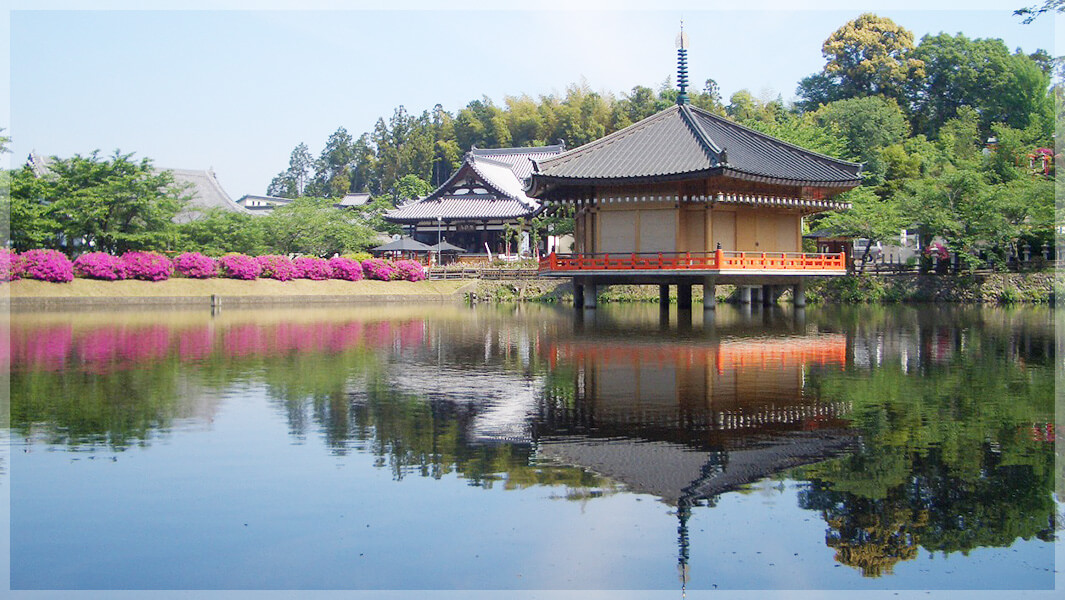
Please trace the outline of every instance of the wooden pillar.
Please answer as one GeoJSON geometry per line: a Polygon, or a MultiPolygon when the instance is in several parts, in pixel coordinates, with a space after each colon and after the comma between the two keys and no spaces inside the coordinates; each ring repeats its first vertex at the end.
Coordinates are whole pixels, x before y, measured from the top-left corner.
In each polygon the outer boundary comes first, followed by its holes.
{"type": "Polygon", "coordinates": [[[793,300],[795,308],[801,308],[806,306],[805,285],[804,281],[800,280],[799,282],[793,285],[793,300]]]}
{"type": "Polygon", "coordinates": [[[762,302],[763,306],[770,306],[774,304],[774,286],[770,285],[762,285],[762,302]]]}
{"type": "Polygon", "coordinates": [[[762,292],[763,290],[761,286],[749,286],[748,288],[750,296],[750,303],[753,305],[760,305],[762,300],[762,292]]]}
{"type": "Polygon", "coordinates": [[[660,306],[668,308],[670,300],[669,297],[669,285],[661,284],[659,287],[659,300],[660,306]]]}
{"type": "Polygon", "coordinates": [[[692,306],[692,283],[681,283],[677,285],[678,293],[678,310],[690,310],[692,306]]]}
{"type": "Polygon", "coordinates": [[[583,283],[575,278],[573,281],[574,293],[574,307],[579,309],[584,307],[584,287],[583,283]]]}
{"type": "Polygon", "coordinates": [[[739,286],[739,301],[741,304],[748,305],[752,303],[752,298],[751,287],[747,286],[739,286]]]}
{"type": "Polygon", "coordinates": [[[713,277],[705,277],[703,280],[703,304],[704,310],[712,310],[716,308],[716,279],[713,277]]]}

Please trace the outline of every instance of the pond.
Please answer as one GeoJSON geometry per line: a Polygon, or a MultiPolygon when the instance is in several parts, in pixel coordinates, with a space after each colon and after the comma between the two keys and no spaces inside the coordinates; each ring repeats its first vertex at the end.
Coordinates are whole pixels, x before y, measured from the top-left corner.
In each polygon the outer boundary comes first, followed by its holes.
{"type": "Polygon", "coordinates": [[[1056,352],[1052,311],[1042,309],[904,307],[736,308],[663,315],[656,305],[607,305],[594,312],[543,306],[400,306],[377,308],[12,312],[10,324],[10,581],[12,590],[644,590],[670,597],[751,590],[1053,590],[1061,489],[1055,489],[1054,372],[1056,352]]]}

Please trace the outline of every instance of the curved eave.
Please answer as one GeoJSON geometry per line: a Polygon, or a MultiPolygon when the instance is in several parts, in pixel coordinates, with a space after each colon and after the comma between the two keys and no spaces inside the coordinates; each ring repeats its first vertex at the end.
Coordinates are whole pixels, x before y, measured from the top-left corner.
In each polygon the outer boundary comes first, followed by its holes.
{"type": "Polygon", "coordinates": [[[861,184],[861,179],[843,180],[810,180],[782,178],[741,171],[727,166],[721,166],[703,170],[671,174],[662,174],[632,177],[596,178],[576,178],[553,176],[536,173],[531,176],[527,195],[543,199],[543,195],[562,187],[584,187],[600,185],[634,185],[695,180],[718,176],[747,181],[786,186],[837,188],[853,189],[861,184]]]}

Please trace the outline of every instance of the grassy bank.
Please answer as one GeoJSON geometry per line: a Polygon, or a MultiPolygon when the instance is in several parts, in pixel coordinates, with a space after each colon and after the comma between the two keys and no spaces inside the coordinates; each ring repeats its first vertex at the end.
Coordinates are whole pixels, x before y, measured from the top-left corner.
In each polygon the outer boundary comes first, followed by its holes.
{"type": "Polygon", "coordinates": [[[838,303],[915,302],[976,303],[991,304],[1035,303],[1039,304],[1052,303],[1055,295],[1054,273],[1002,273],[950,276],[942,275],[854,276],[822,280],[808,288],[807,297],[812,302],[838,303]]]}
{"type": "Polygon", "coordinates": [[[350,301],[376,301],[383,300],[408,301],[462,298],[469,281],[424,281],[420,282],[394,281],[387,282],[368,280],[355,282],[340,280],[315,281],[302,279],[283,282],[270,279],[259,279],[248,281],[228,279],[190,279],[177,278],[156,282],[128,280],[114,282],[80,279],[67,283],[51,283],[34,280],[19,280],[0,286],[0,293],[10,296],[12,305],[27,305],[37,302],[49,303],[66,302],[116,302],[129,301],[160,302],[209,302],[212,295],[228,301],[265,301],[295,302],[321,300],[350,301]]]}

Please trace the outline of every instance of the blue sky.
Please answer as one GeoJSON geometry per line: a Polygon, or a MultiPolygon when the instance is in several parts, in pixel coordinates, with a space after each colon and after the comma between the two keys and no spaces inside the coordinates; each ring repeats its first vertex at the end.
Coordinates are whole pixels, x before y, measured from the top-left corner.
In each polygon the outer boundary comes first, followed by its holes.
{"type": "MultiPolygon", "coordinates": [[[[656,87],[675,70],[674,40],[681,17],[691,38],[690,71],[694,84],[715,78],[725,98],[744,87],[754,94],[792,98],[798,80],[822,68],[821,43],[831,32],[864,11],[889,17],[920,36],[944,32],[1003,39],[1010,48],[1055,50],[1054,17],[1026,26],[1010,13],[1027,1],[967,1],[965,10],[952,10],[953,3],[932,0],[880,3],[846,9],[846,2],[751,4],[756,10],[703,9],[714,4],[667,2],[653,12],[632,1],[625,10],[597,9],[603,2],[542,2],[542,10],[483,10],[487,3],[466,1],[464,10],[425,10],[436,4],[397,1],[366,10],[112,10],[147,7],[174,8],[175,3],[96,2],[94,11],[66,10],[73,2],[15,0],[0,25],[10,29],[9,96],[0,107],[0,124],[13,139],[7,160],[18,165],[33,148],[43,154],[65,156],[118,150],[153,159],[159,167],[214,169],[231,197],[264,192],[271,178],[285,168],[292,148],[304,141],[317,156],[331,132],[342,126],[356,137],[401,105],[417,113],[439,103],[452,112],[485,95],[500,105],[507,95],[564,93],[568,84],[584,81],[596,91],[620,94],[639,84],[656,87]]],[[[323,1],[308,6],[330,9],[345,5],[323,1]]],[[[288,7],[294,4],[277,0],[256,7],[288,7]]],[[[224,3],[220,6],[243,7],[250,3],[224,3]]]]}

